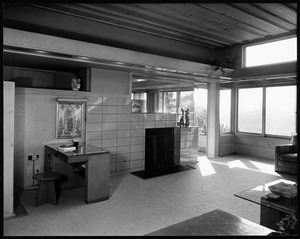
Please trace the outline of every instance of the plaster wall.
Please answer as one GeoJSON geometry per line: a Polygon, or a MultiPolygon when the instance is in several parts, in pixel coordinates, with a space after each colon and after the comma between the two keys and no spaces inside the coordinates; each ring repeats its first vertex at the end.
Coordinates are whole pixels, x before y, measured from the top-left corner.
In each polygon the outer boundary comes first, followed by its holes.
{"type": "Polygon", "coordinates": [[[4,135],[3,136],[4,141],[3,142],[3,170],[4,168],[3,177],[4,182],[3,187],[3,200],[4,218],[8,217],[13,215],[13,207],[14,199],[13,201],[14,193],[14,119],[15,107],[14,109],[15,102],[14,98],[15,92],[15,84],[12,82],[4,82],[3,87],[3,131],[4,135]]]}

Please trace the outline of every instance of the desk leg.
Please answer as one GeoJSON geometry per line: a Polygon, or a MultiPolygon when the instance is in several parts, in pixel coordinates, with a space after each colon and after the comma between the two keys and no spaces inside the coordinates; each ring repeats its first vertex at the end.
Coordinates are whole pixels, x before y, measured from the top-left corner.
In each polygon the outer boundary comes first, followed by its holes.
{"type": "Polygon", "coordinates": [[[87,162],[85,163],[85,167],[86,199],[86,203],[91,203],[95,202],[109,199],[110,185],[110,154],[108,153],[106,154],[94,155],[90,155],[87,162]]]}
{"type": "Polygon", "coordinates": [[[44,153],[45,160],[44,163],[44,171],[47,172],[47,171],[51,171],[51,166],[52,158],[51,151],[46,147],[45,146],[44,153]]]}

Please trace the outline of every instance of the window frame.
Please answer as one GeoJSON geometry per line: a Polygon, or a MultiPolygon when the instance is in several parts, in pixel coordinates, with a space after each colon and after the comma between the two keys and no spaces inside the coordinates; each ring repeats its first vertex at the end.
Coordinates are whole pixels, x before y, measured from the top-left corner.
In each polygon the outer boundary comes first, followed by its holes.
{"type": "MultiPolygon", "coordinates": [[[[295,86],[297,92],[297,84],[279,84],[277,85],[252,86],[248,86],[238,87],[235,90],[235,112],[236,110],[235,117],[235,125],[234,130],[235,128],[235,134],[240,135],[256,136],[274,138],[286,139],[290,139],[290,136],[279,135],[273,134],[266,134],[266,90],[267,88],[274,87],[295,86]],[[248,89],[250,88],[262,88],[262,132],[260,133],[255,133],[238,131],[238,117],[239,111],[238,113],[239,95],[239,89],[248,89]]],[[[297,118],[296,121],[295,130],[297,127],[297,118]]],[[[295,113],[297,110],[297,104],[296,102],[296,106],[295,113]]],[[[296,97],[296,101],[297,103],[297,99],[296,97]]]]}

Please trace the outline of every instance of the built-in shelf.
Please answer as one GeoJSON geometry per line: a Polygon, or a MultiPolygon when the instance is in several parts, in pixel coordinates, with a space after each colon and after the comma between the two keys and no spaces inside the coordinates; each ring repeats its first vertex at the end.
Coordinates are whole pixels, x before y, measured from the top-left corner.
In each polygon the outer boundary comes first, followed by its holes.
{"type": "Polygon", "coordinates": [[[15,86],[18,87],[35,88],[44,89],[67,90],[72,90],[72,86],[71,82],[73,77],[76,76],[81,79],[81,84],[80,91],[90,92],[90,69],[80,69],[72,72],[54,71],[36,69],[16,67],[4,66],[3,71],[3,77],[4,81],[11,81],[15,82],[15,86]]]}

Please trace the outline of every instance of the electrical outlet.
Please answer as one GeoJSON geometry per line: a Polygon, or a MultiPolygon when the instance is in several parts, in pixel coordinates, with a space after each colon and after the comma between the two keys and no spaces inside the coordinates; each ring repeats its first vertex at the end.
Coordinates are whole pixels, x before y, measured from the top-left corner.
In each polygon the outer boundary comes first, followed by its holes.
{"type": "Polygon", "coordinates": [[[31,174],[32,172],[32,166],[27,166],[27,174],[31,174]]]}
{"type": "Polygon", "coordinates": [[[32,159],[33,159],[31,154],[28,155],[28,160],[32,161],[32,159]]]}
{"type": "Polygon", "coordinates": [[[34,173],[38,173],[39,171],[39,165],[36,165],[34,171],[34,173]]]}

